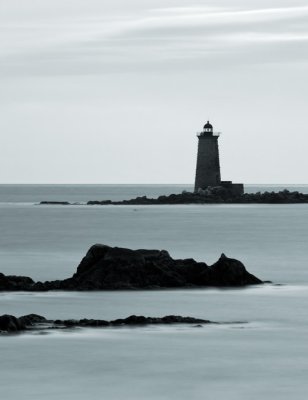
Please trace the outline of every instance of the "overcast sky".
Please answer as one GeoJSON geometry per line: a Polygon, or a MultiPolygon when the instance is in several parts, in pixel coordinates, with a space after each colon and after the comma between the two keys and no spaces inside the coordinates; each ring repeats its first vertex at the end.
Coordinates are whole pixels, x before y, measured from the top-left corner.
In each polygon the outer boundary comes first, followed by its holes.
{"type": "Polygon", "coordinates": [[[196,133],[209,118],[215,130],[223,132],[219,140],[222,179],[246,183],[308,183],[308,137],[307,120],[308,80],[307,76],[308,52],[308,1],[242,0],[27,0],[0,0],[0,183],[194,183],[197,146],[196,133]]]}

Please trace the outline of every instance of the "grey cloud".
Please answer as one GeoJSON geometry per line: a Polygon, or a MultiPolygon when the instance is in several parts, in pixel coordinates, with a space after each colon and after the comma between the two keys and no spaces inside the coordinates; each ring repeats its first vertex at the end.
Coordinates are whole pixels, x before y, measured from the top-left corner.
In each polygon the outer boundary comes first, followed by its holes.
{"type": "Polygon", "coordinates": [[[7,34],[7,44],[2,46],[1,69],[3,75],[34,74],[59,74],[73,73],[77,74],[102,73],[134,69],[163,68],[198,68],[205,63],[207,68],[216,67],[217,62],[226,62],[232,65],[238,65],[258,63],[306,60],[308,33],[308,6],[294,7],[231,10],[198,7],[188,7],[151,9],[135,15],[119,15],[115,18],[108,16],[101,18],[97,16],[82,18],[66,18],[46,23],[26,24],[8,29],[3,24],[2,31],[7,34]]]}

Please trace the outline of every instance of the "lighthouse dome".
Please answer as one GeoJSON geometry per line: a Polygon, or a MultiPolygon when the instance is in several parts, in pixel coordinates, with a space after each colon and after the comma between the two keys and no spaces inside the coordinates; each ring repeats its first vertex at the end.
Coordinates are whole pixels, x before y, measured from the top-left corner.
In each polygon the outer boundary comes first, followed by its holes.
{"type": "Polygon", "coordinates": [[[204,126],[204,130],[210,131],[208,130],[213,130],[213,128],[212,123],[211,125],[209,121],[207,121],[207,122],[204,126]]]}

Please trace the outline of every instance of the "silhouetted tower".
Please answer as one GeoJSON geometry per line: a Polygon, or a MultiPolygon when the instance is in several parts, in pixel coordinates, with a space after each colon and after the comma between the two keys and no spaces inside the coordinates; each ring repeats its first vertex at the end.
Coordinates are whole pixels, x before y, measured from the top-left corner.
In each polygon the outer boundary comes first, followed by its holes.
{"type": "Polygon", "coordinates": [[[213,132],[213,127],[208,120],[206,124],[205,124],[202,132],[198,134],[198,149],[197,162],[195,182],[195,191],[198,191],[199,188],[204,189],[209,186],[219,186],[221,183],[220,168],[219,157],[218,140],[219,134],[213,132]]]}

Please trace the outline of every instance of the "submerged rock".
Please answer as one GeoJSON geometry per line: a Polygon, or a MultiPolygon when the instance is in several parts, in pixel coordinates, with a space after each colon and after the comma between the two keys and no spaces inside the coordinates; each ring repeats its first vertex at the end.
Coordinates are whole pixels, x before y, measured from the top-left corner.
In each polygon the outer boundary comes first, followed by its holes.
{"type": "Polygon", "coordinates": [[[222,287],[261,284],[261,280],[248,272],[243,264],[238,260],[229,258],[222,254],[219,260],[211,266],[203,262],[198,262],[191,258],[185,259],[173,259],[166,250],[147,250],[143,249],[135,250],[107,246],[100,243],[92,246],[80,263],[75,274],[70,279],[41,282],[34,282],[31,278],[0,275],[0,290],[24,290],[29,291],[64,290],[101,290],[134,289],[183,288],[213,286],[222,287]]]}

